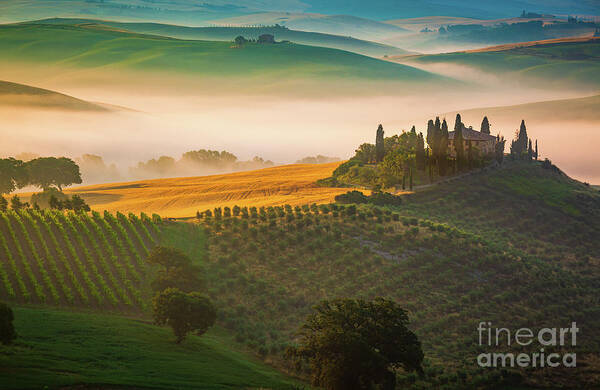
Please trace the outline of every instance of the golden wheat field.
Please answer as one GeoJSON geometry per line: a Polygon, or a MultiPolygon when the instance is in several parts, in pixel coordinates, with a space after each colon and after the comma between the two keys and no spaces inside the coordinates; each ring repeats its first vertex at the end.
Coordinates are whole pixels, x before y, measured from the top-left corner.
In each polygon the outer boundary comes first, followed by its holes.
{"type": "Polygon", "coordinates": [[[94,210],[103,210],[139,213],[157,213],[164,217],[172,217],[177,218],[194,216],[196,212],[219,206],[270,206],[287,204],[294,205],[331,202],[335,196],[349,190],[342,188],[322,188],[315,185],[316,180],[330,176],[340,162],[324,164],[294,164],[258,170],[208,176],[146,180],[122,183],[114,183],[77,187],[65,191],[68,195],[79,194],[87,201],[94,210]]]}

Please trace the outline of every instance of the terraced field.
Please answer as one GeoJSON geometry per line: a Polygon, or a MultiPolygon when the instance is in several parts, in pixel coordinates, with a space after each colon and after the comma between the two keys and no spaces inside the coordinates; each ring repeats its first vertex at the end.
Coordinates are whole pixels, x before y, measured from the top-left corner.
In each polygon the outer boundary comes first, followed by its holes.
{"type": "Polygon", "coordinates": [[[105,213],[78,214],[27,209],[27,210],[0,212],[0,298],[13,302],[75,306],[116,310],[135,310],[143,308],[146,303],[144,287],[146,268],[144,260],[149,250],[159,238],[158,216],[154,216],[154,220],[144,214],[140,216],[105,213]]]}

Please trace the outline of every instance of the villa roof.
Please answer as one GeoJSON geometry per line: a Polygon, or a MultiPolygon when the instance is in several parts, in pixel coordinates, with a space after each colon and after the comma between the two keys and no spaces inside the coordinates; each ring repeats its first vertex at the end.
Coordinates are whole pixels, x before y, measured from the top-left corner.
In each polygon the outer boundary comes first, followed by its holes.
{"type": "MultiPolygon", "coordinates": [[[[496,137],[491,135],[480,132],[473,129],[463,127],[462,132],[463,138],[464,140],[481,141],[485,141],[496,140],[496,137]]],[[[454,139],[455,130],[449,133],[449,139],[452,140],[454,139]]]]}

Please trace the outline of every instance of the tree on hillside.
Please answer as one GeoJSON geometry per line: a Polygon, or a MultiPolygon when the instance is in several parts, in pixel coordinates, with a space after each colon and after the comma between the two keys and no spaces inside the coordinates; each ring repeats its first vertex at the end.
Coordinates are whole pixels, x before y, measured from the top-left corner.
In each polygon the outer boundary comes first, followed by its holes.
{"type": "Polygon", "coordinates": [[[534,157],[537,162],[539,156],[538,151],[538,142],[536,138],[535,144],[535,148],[534,157]]]}
{"type": "Polygon", "coordinates": [[[439,144],[439,158],[438,156],[439,164],[439,174],[444,177],[447,173],[448,157],[448,153],[449,135],[447,123],[445,119],[444,119],[441,125],[440,137],[439,144]]]}
{"type": "Polygon", "coordinates": [[[364,143],[359,146],[359,148],[355,150],[355,155],[353,159],[357,160],[365,164],[368,164],[376,161],[376,146],[372,144],[368,143],[364,143]]]}
{"type": "Polygon", "coordinates": [[[459,171],[463,169],[464,161],[464,142],[462,130],[464,126],[462,122],[460,114],[457,114],[456,117],[454,129],[455,132],[454,137],[454,145],[456,153],[456,158],[458,169],[459,171]]]}
{"type": "Polygon", "coordinates": [[[8,206],[8,202],[1,194],[0,196],[0,210],[1,212],[5,212],[7,210],[8,206]]]}
{"type": "Polygon", "coordinates": [[[14,195],[11,199],[11,208],[14,210],[18,210],[22,209],[27,208],[29,207],[29,203],[25,202],[22,202],[18,196],[16,195],[14,195]]]}
{"type": "Polygon", "coordinates": [[[216,318],[217,310],[208,297],[196,292],[187,293],[175,288],[169,288],[157,294],[153,300],[153,304],[154,320],[157,325],[167,325],[171,327],[176,337],[176,343],[181,343],[186,337],[188,333],[194,332],[198,335],[204,334],[208,329],[214,325],[216,318]]]}
{"type": "Polygon", "coordinates": [[[490,133],[490,125],[487,116],[484,116],[481,126],[481,132],[489,135],[490,133]]]}
{"type": "Polygon", "coordinates": [[[241,46],[246,43],[248,42],[246,38],[240,35],[235,38],[234,41],[236,45],[241,46]]]}
{"type": "Polygon", "coordinates": [[[500,164],[502,164],[504,157],[505,144],[506,140],[498,134],[497,137],[497,141],[495,147],[495,155],[496,161],[500,164]]]}
{"type": "Polygon", "coordinates": [[[310,315],[301,329],[299,345],[288,349],[287,353],[297,364],[308,363],[311,373],[312,384],[328,390],[355,390],[375,388],[394,389],[396,380],[394,368],[401,367],[409,371],[422,372],[423,353],[417,336],[407,328],[409,320],[406,311],[393,301],[385,298],[377,298],[371,302],[358,299],[340,299],[322,302],[315,307],[315,312],[310,315]]]}
{"type": "Polygon", "coordinates": [[[533,148],[532,141],[533,140],[529,139],[529,143],[527,153],[529,162],[533,160],[533,155],[534,153],[533,148]]]}
{"type": "Polygon", "coordinates": [[[382,161],[384,157],[385,153],[384,142],[384,131],[382,125],[380,124],[376,132],[376,139],[375,150],[376,162],[378,163],[382,161]]]}
{"type": "Polygon", "coordinates": [[[8,194],[18,188],[23,187],[27,184],[27,173],[24,167],[24,163],[20,160],[12,158],[5,159],[0,159],[0,194],[8,194]]]}
{"type": "MultiPolygon", "coordinates": [[[[425,170],[426,164],[425,139],[424,141],[423,133],[420,132],[417,137],[417,141],[416,145],[415,156],[417,169],[421,170],[425,170]]],[[[414,130],[414,125],[413,128],[414,130]]]]}
{"type": "Polygon", "coordinates": [[[160,246],[153,249],[150,253],[147,262],[161,267],[158,271],[155,280],[150,284],[154,291],[161,291],[170,288],[176,288],[184,292],[204,291],[205,287],[205,282],[203,278],[201,269],[193,264],[191,259],[179,249],[160,246]]]}
{"type": "Polygon", "coordinates": [[[512,141],[511,146],[511,155],[517,158],[523,158],[525,153],[527,153],[528,149],[528,139],[526,127],[524,120],[522,120],[516,139],[512,141]]]}
{"type": "Polygon", "coordinates": [[[7,345],[11,343],[17,336],[13,323],[14,319],[14,315],[12,310],[7,304],[0,302],[0,343],[7,345]]]}
{"type": "Polygon", "coordinates": [[[46,190],[52,186],[56,186],[61,192],[64,185],[65,186],[82,183],[81,174],[78,165],[71,159],[64,157],[57,158],[53,157],[44,157],[32,160],[26,163],[26,167],[29,178],[29,184],[39,187],[46,190]]]}

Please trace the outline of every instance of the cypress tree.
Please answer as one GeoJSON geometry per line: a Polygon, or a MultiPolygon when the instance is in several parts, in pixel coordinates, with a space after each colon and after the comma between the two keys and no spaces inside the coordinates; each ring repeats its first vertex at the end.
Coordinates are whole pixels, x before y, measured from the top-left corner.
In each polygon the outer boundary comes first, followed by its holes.
{"type": "Polygon", "coordinates": [[[533,160],[533,150],[532,141],[533,140],[529,139],[528,150],[527,149],[528,160],[531,161],[533,160]]]}
{"type": "Polygon", "coordinates": [[[417,169],[421,170],[425,170],[426,164],[425,157],[426,159],[425,152],[425,147],[424,138],[422,133],[419,133],[417,137],[415,156],[417,169]]]}
{"type": "Polygon", "coordinates": [[[381,123],[378,127],[376,134],[376,149],[375,147],[376,160],[377,164],[383,160],[385,154],[384,145],[384,131],[382,126],[381,123]]]}
{"type": "Polygon", "coordinates": [[[456,152],[457,169],[460,171],[463,167],[464,157],[464,141],[462,131],[463,125],[460,114],[457,114],[454,129],[455,134],[454,135],[454,144],[456,152]]]}
{"type": "Polygon", "coordinates": [[[534,155],[536,162],[538,159],[538,143],[536,138],[535,145],[535,150],[534,155]]]}
{"type": "Polygon", "coordinates": [[[448,151],[449,135],[447,123],[445,119],[444,119],[441,125],[440,139],[439,144],[439,174],[444,177],[447,173],[448,151]]]}
{"type": "Polygon", "coordinates": [[[481,126],[481,132],[486,134],[490,134],[490,125],[487,116],[484,116],[481,126]]]}

